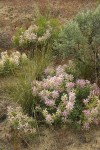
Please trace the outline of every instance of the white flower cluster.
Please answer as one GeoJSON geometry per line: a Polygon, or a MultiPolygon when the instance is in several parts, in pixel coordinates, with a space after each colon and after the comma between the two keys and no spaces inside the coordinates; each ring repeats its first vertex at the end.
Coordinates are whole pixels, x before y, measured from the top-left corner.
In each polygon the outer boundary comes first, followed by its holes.
{"type": "Polygon", "coordinates": [[[38,38],[38,42],[46,41],[46,40],[50,38],[51,34],[49,28],[48,30],[47,28],[46,33],[42,34],[44,35],[38,38]]]}
{"type": "Polygon", "coordinates": [[[32,133],[32,134],[36,133],[35,125],[33,124],[35,124],[33,119],[30,117],[29,117],[23,113],[22,108],[20,107],[13,108],[10,106],[7,108],[8,112],[8,120],[9,126],[15,130],[17,130],[21,132],[22,134],[23,132],[28,134],[32,133]]]}
{"type": "Polygon", "coordinates": [[[17,51],[13,52],[9,55],[7,51],[3,52],[1,52],[0,65],[0,73],[3,74],[1,73],[5,72],[9,70],[9,72],[11,68],[11,70],[17,68],[21,63],[22,60],[24,62],[28,60],[26,59],[28,59],[26,54],[25,53],[21,54],[21,53],[17,51]]]}
{"type": "Polygon", "coordinates": [[[24,44],[22,43],[29,41],[27,42],[32,42],[37,39],[37,35],[33,32],[36,32],[38,28],[35,24],[34,26],[30,26],[25,32],[22,32],[22,36],[21,34],[19,38],[19,43],[22,44],[24,44]]]}
{"type": "Polygon", "coordinates": [[[19,38],[19,44],[22,45],[25,43],[30,42],[28,43],[33,42],[35,43],[36,42],[41,42],[45,41],[51,37],[51,31],[52,29],[51,28],[47,28],[43,35],[41,36],[38,35],[37,33],[38,33],[40,29],[39,26],[33,25],[34,26],[30,26],[27,30],[26,29],[24,33],[23,31],[19,38]]]}

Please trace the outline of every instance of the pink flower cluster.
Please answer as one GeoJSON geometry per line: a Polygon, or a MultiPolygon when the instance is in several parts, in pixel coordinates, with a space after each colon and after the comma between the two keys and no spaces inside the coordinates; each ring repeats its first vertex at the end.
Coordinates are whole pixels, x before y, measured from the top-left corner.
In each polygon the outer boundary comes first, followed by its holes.
{"type": "Polygon", "coordinates": [[[100,100],[98,96],[91,95],[86,99],[88,100],[84,100],[85,102],[84,103],[85,105],[85,109],[83,111],[84,120],[83,121],[83,126],[85,129],[89,129],[91,124],[96,124],[97,126],[100,122],[100,100]]]}
{"type": "MultiPolygon", "coordinates": [[[[100,106],[98,103],[100,103],[99,100],[99,96],[100,92],[98,86],[95,84],[92,85],[88,80],[79,79],[75,83],[73,75],[67,74],[66,72],[66,68],[67,66],[65,65],[61,66],[61,65],[57,67],[56,68],[52,67],[46,69],[45,72],[45,78],[42,79],[42,81],[33,81],[32,87],[33,91],[33,95],[37,97],[39,101],[37,105],[40,107],[40,111],[41,111],[45,119],[46,123],[51,124],[55,123],[58,120],[62,122],[67,122],[70,116],[74,109],[76,100],[77,98],[77,91],[78,89],[82,90],[83,88],[88,87],[90,88],[90,93],[87,97],[86,99],[80,99],[82,102],[84,106],[83,112],[82,112],[84,117],[83,124],[84,127],[88,129],[89,128],[89,124],[95,120],[99,112],[100,111],[97,111],[100,106]],[[97,98],[96,104],[98,104],[98,108],[97,106],[89,107],[92,106],[92,102],[94,105],[95,97],[97,98]]],[[[98,120],[94,121],[97,122],[97,121],[98,120]]]]}
{"type": "MultiPolygon", "coordinates": [[[[83,126],[85,129],[89,129],[91,124],[96,124],[97,126],[100,122],[100,115],[99,114],[100,112],[98,107],[94,107],[96,108],[88,109],[83,111],[84,115],[84,121],[83,126]],[[84,126],[87,124],[89,126],[84,126]]],[[[99,106],[100,108],[100,105],[99,106]]]]}
{"type": "Polygon", "coordinates": [[[78,87],[83,88],[87,85],[90,84],[90,81],[81,79],[78,79],[76,83],[78,87]]]}

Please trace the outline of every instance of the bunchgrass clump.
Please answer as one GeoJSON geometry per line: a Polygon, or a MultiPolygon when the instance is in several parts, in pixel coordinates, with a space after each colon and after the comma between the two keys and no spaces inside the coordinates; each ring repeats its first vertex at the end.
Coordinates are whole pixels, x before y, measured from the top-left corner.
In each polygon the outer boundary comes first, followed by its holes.
{"type": "Polygon", "coordinates": [[[51,63],[53,59],[52,56],[51,49],[48,49],[45,53],[45,50],[42,50],[41,53],[37,51],[35,51],[34,59],[28,59],[27,64],[22,67],[22,71],[20,72],[18,72],[17,76],[18,76],[16,80],[16,84],[14,88],[11,90],[10,95],[11,99],[14,100],[14,101],[19,103],[22,107],[24,111],[31,115],[32,115],[34,106],[34,97],[32,93],[32,87],[31,85],[33,80],[37,80],[35,79],[41,80],[42,77],[45,69],[49,64],[53,64],[51,63]]]}

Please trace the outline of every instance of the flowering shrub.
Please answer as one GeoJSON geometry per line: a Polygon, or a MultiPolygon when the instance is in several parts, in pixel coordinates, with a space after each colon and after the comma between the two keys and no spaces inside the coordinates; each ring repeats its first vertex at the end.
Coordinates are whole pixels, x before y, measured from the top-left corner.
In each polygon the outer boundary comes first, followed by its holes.
{"type": "Polygon", "coordinates": [[[7,51],[3,52],[1,52],[0,67],[0,75],[5,75],[9,73],[12,73],[24,63],[26,62],[28,58],[27,57],[25,53],[21,54],[21,53],[17,51],[13,52],[9,55],[7,51]]]}
{"type": "Polygon", "coordinates": [[[69,74],[66,73],[67,65],[62,65],[64,66],[58,66],[57,68],[53,68],[51,67],[46,69],[45,72],[45,79],[44,77],[42,81],[33,81],[33,85],[32,90],[33,88],[33,94],[36,100],[36,110],[40,112],[44,118],[47,124],[52,124],[72,122],[73,122],[86,128],[89,128],[89,124],[90,125],[94,123],[99,123],[100,117],[99,115],[100,111],[100,99],[99,101],[100,92],[99,87],[95,84],[92,85],[88,80],[79,79],[75,81],[73,75],[69,74]],[[89,117],[87,115],[88,110],[90,112],[88,113],[89,117]]]}
{"type": "Polygon", "coordinates": [[[100,99],[98,99],[98,95],[100,95],[100,90],[95,83],[92,88],[92,92],[91,90],[89,97],[88,95],[87,99],[84,99],[83,102],[85,106],[85,110],[84,108],[83,113],[84,119],[83,124],[84,128],[89,129],[90,128],[90,124],[93,123],[97,125],[99,125],[100,123],[100,99]]]}
{"type": "MultiPolygon", "coordinates": [[[[13,43],[14,43],[16,47],[21,48],[25,48],[31,52],[35,53],[34,52],[34,50],[37,49],[42,50],[43,48],[47,49],[49,44],[52,48],[52,45],[55,39],[57,38],[60,28],[58,25],[59,24],[57,20],[53,19],[50,19],[49,22],[46,18],[42,17],[36,20],[34,25],[32,25],[27,29],[26,30],[21,28],[21,29],[18,30],[16,34],[13,38],[13,43]]],[[[32,56],[32,53],[31,54],[32,56]]]]}
{"type": "Polygon", "coordinates": [[[20,138],[30,135],[34,135],[36,133],[35,122],[33,119],[34,118],[29,117],[23,113],[22,108],[20,107],[16,107],[15,109],[12,107],[8,107],[8,112],[7,116],[8,114],[8,119],[9,127],[10,131],[13,135],[15,132],[17,137],[18,136],[20,138]],[[13,133],[12,132],[13,130],[13,133]]]}

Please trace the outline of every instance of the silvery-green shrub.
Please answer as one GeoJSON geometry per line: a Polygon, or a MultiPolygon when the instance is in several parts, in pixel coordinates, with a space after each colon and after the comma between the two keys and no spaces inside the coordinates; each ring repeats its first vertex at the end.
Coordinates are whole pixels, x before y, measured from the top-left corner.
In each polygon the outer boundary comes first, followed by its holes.
{"type": "Polygon", "coordinates": [[[82,77],[86,78],[90,78],[97,81],[99,80],[100,56],[100,6],[93,10],[89,10],[81,12],[72,20],[67,23],[59,35],[59,39],[56,45],[56,49],[60,51],[59,52],[60,57],[63,56],[61,57],[65,59],[68,58],[73,58],[80,73],[82,77]]]}

